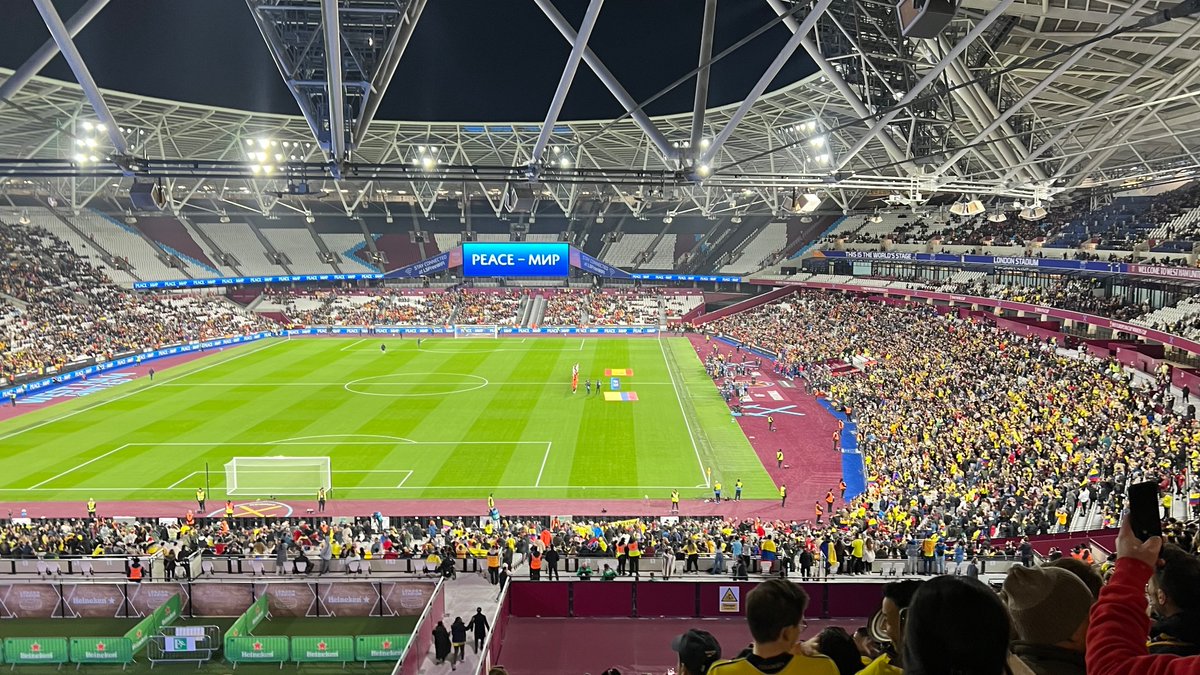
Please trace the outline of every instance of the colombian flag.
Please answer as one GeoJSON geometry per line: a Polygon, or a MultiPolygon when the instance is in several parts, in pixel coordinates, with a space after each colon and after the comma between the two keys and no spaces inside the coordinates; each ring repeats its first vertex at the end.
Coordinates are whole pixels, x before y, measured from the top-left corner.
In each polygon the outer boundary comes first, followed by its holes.
{"type": "Polygon", "coordinates": [[[631,377],[635,374],[632,369],[606,369],[604,373],[606,377],[631,377]]]}
{"type": "Polygon", "coordinates": [[[604,392],[604,397],[606,401],[635,401],[639,400],[636,392],[613,392],[604,392]]]}

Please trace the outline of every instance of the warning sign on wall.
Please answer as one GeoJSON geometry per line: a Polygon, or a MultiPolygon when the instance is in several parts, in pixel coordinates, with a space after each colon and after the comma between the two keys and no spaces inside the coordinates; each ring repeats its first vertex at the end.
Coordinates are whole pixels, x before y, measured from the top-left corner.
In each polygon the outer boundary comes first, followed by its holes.
{"type": "Polygon", "coordinates": [[[740,587],[734,586],[719,586],[719,611],[723,613],[736,613],[740,611],[740,587]]]}

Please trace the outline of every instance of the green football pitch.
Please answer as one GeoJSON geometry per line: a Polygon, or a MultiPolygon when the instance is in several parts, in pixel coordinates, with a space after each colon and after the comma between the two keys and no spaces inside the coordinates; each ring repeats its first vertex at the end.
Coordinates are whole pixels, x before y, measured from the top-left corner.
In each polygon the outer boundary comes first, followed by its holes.
{"type": "MultiPolygon", "coordinates": [[[[586,339],[574,338],[425,339],[418,350],[415,339],[277,339],[229,349],[146,378],[0,423],[0,501],[189,500],[208,481],[210,501],[225,499],[225,466],[233,457],[329,457],[333,500],[484,498],[493,492],[497,499],[666,498],[674,487],[687,499],[709,494],[707,474],[729,485],[741,477],[748,497],[774,498],[775,487],[685,338],[586,339]],[[637,401],[609,401],[600,392],[570,391],[571,369],[578,362],[581,378],[600,380],[609,392],[605,369],[631,369],[634,375],[620,378],[620,391],[636,393],[637,401]]],[[[311,469],[283,468],[267,483],[240,482],[239,498],[284,498],[287,485],[310,500],[311,469]]]]}

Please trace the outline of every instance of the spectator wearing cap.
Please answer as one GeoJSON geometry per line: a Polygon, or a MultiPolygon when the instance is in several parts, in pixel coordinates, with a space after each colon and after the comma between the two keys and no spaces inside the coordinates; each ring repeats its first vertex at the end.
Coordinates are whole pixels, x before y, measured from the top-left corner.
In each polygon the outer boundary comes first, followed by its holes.
{"type": "Polygon", "coordinates": [[[708,632],[693,629],[674,638],[671,645],[672,650],[678,654],[679,662],[676,671],[678,675],[706,675],[711,665],[721,657],[721,648],[715,637],[708,632]]]}
{"type": "Polygon", "coordinates": [[[1029,568],[1014,565],[1008,572],[1001,595],[1009,610],[1017,640],[1012,643],[1011,651],[1037,675],[1084,675],[1086,671],[1084,655],[1089,612],[1094,601],[1092,593],[1080,578],[1066,569],[1049,566],[1029,568]]]}
{"type": "Polygon", "coordinates": [[[1162,548],[1161,562],[1148,583],[1148,596],[1153,614],[1156,619],[1150,631],[1149,651],[1153,654],[1172,654],[1182,656],[1200,656],[1200,560],[1173,544],[1167,544],[1162,548]]]}
{"type": "Polygon", "coordinates": [[[709,671],[712,675],[756,675],[767,673],[786,675],[839,675],[837,667],[828,657],[807,655],[797,642],[805,626],[804,615],[809,599],[802,587],[782,579],[774,578],[762,583],[746,595],[746,616],[753,643],[735,659],[714,664],[709,671]]]}

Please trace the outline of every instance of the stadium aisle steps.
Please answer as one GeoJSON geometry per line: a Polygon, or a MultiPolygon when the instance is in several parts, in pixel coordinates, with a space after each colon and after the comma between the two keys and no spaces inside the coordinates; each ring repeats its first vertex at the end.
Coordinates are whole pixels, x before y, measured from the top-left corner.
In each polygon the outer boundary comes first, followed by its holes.
{"type": "MultiPolygon", "coordinates": [[[[455,580],[446,582],[445,601],[446,613],[444,617],[430,617],[429,631],[440,618],[448,630],[455,617],[461,617],[465,623],[469,623],[477,607],[481,607],[490,621],[496,611],[498,587],[492,585],[480,574],[460,573],[455,580]]],[[[440,665],[435,664],[432,649],[418,671],[419,675],[439,674],[452,672],[449,661],[440,665]]],[[[459,672],[473,672],[481,654],[472,654],[472,635],[468,633],[465,661],[457,665],[459,672]]]]}

